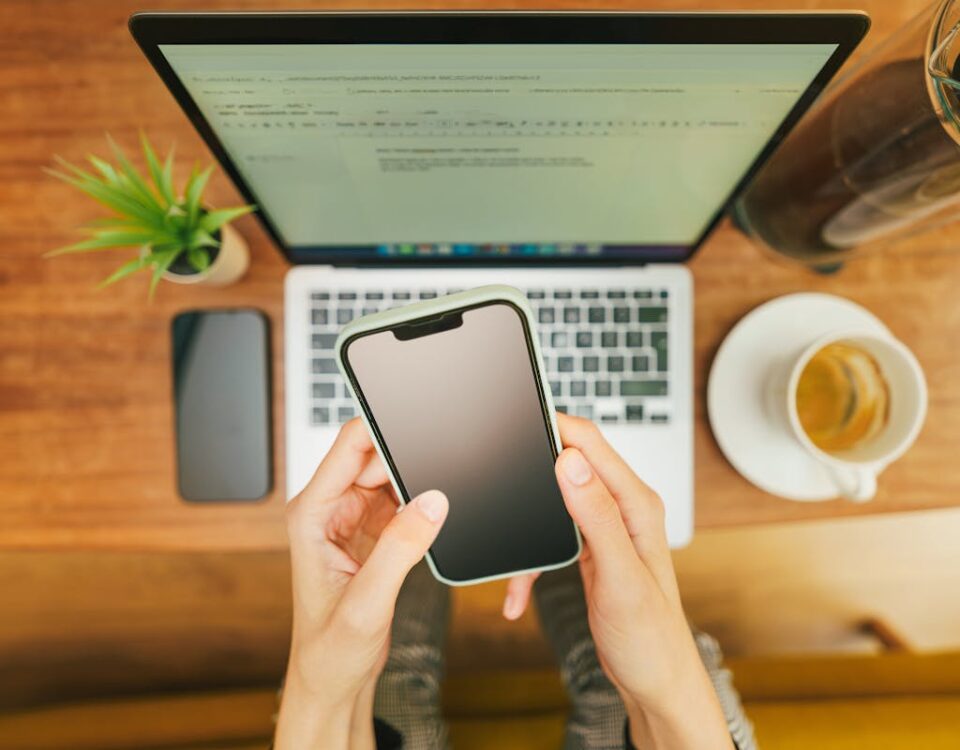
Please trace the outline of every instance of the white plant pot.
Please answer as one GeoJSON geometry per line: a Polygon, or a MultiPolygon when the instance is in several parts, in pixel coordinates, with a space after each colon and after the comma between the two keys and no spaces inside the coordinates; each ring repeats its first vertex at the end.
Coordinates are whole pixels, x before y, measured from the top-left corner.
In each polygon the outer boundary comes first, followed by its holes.
{"type": "Polygon", "coordinates": [[[207,269],[201,272],[184,274],[167,271],[162,275],[165,280],[180,284],[194,284],[212,286],[225,286],[238,281],[246,272],[249,266],[250,258],[248,246],[244,239],[231,224],[226,224],[220,230],[220,246],[215,258],[207,269]]]}

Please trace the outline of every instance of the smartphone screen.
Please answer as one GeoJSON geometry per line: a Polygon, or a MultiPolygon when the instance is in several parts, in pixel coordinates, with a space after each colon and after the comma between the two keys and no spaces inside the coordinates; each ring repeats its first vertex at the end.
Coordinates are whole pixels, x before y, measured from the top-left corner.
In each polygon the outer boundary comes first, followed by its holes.
{"type": "Polygon", "coordinates": [[[364,408],[408,501],[428,489],[440,489],[450,501],[449,515],[429,554],[439,574],[451,582],[463,582],[569,562],[577,555],[580,548],[572,520],[567,514],[553,469],[557,451],[549,425],[545,403],[529,338],[532,334],[521,311],[507,301],[486,303],[449,313],[431,324],[409,325],[361,334],[347,341],[341,354],[364,408]]]}
{"type": "Polygon", "coordinates": [[[173,371],[178,484],[181,496],[188,501],[256,500],[271,490],[271,453],[268,325],[264,314],[254,310],[185,311],[174,318],[172,328],[173,371]]]}

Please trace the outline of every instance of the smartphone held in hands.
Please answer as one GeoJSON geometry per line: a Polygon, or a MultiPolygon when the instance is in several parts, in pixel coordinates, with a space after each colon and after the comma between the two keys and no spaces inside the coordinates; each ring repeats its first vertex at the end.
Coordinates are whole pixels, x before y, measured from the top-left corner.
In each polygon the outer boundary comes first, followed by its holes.
{"type": "Polygon", "coordinates": [[[553,470],[561,443],[531,311],[523,294],[509,286],[488,286],[359,318],[344,328],[336,344],[338,363],[358,405],[399,498],[404,504],[428,489],[438,489],[448,496],[451,511],[426,559],[436,578],[451,585],[464,585],[534,571],[558,568],[576,561],[580,552],[580,535],[567,512],[553,470]]]}

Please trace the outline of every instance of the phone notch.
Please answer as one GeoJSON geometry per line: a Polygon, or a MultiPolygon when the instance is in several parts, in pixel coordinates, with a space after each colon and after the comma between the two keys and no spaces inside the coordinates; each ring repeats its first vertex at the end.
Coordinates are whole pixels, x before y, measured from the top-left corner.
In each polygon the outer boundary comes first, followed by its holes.
{"type": "Polygon", "coordinates": [[[461,311],[453,311],[423,320],[393,328],[392,332],[397,340],[406,341],[431,335],[437,333],[456,329],[463,325],[463,316],[461,311]]]}

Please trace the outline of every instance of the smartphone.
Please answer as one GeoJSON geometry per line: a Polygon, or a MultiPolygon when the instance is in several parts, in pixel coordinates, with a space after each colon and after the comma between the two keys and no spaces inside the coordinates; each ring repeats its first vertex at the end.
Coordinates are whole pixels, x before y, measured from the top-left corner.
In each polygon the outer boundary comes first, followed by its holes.
{"type": "Polygon", "coordinates": [[[558,568],[577,560],[581,546],[579,534],[565,507],[553,468],[561,443],[530,309],[523,294],[508,286],[489,286],[360,318],[344,328],[337,340],[337,358],[400,500],[405,503],[428,489],[440,489],[451,503],[448,517],[426,559],[437,579],[452,585],[465,585],[527,572],[558,568]]]}
{"type": "Polygon", "coordinates": [[[264,314],[254,309],[186,311],[175,316],[171,326],[178,489],[185,500],[194,502],[256,500],[269,494],[272,483],[271,415],[268,320],[264,314]]]}

